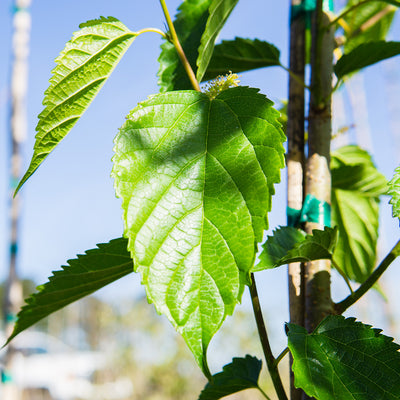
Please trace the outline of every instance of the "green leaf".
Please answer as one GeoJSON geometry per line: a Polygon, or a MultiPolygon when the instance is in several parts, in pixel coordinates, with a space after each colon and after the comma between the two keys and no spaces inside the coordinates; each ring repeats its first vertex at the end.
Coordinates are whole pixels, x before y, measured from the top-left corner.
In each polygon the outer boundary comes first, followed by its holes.
{"type": "Polygon", "coordinates": [[[324,227],[324,231],[318,230],[313,230],[313,235],[307,235],[302,231],[292,227],[281,227],[274,231],[273,236],[269,236],[267,240],[263,245],[263,250],[259,257],[260,261],[251,271],[254,272],[273,268],[293,262],[305,262],[322,259],[331,259],[336,244],[337,236],[337,228],[324,227]]]}
{"type": "Polygon", "coordinates": [[[277,120],[279,113],[271,107],[272,103],[256,89],[238,87],[224,90],[212,101],[206,94],[194,91],[175,91],[152,96],[133,110],[115,140],[113,173],[117,196],[121,198],[124,212],[125,232],[136,270],[141,272],[149,301],[153,302],[159,313],[164,313],[183,336],[201,368],[209,376],[206,360],[207,346],[227,315],[231,314],[240,298],[245,283],[249,283],[249,272],[255,257],[256,243],[262,240],[263,231],[267,226],[267,213],[270,209],[274,183],[280,181],[280,169],[284,164],[283,133],[277,120]]]}
{"type": "MultiPolygon", "coordinates": [[[[370,1],[356,8],[352,11],[345,15],[343,19],[347,27],[344,33],[345,41],[344,49],[347,54],[349,52],[361,44],[372,41],[384,40],[391,26],[396,9],[388,9],[388,1],[370,1]],[[379,19],[375,17],[379,15],[379,19]]],[[[353,6],[357,4],[360,0],[349,0],[345,9],[353,6]]]]}
{"type": "Polygon", "coordinates": [[[273,45],[267,42],[256,39],[253,40],[236,37],[233,41],[222,41],[222,43],[215,46],[210,62],[203,78],[205,80],[213,79],[217,76],[226,74],[230,72],[238,73],[264,67],[275,66],[280,66],[280,51],[273,45]]]}
{"type": "Polygon", "coordinates": [[[393,197],[390,201],[390,204],[392,204],[393,209],[392,213],[393,217],[397,217],[400,218],[400,167],[395,168],[395,173],[392,179],[388,184],[389,188],[386,194],[393,197]]]}
{"type": "Polygon", "coordinates": [[[89,21],[81,25],[79,31],[75,32],[72,38],[66,45],[64,49],[56,60],[57,65],[50,80],[50,85],[46,91],[43,103],[45,109],[39,114],[39,121],[36,128],[37,133],[32,159],[27,171],[21,180],[16,190],[16,193],[50,153],[68,133],[86,110],[137,35],[129,30],[119,21],[113,17],[103,18],[89,21]]]}
{"type": "Polygon", "coordinates": [[[387,186],[387,181],[383,174],[376,169],[371,157],[367,151],[363,150],[357,146],[349,145],[341,148],[333,152],[331,160],[332,180],[334,189],[339,189],[353,191],[364,197],[378,197],[386,192],[387,186]]]}
{"type": "Polygon", "coordinates": [[[209,9],[209,15],[205,29],[205,30],[201,38],[201,44],[198,50],[197,67],[198,67],[196,75],[198,81],[201,82],[206,71],[213,53],[216,38],[239,0],[213,0],[209,9]]]}
{"type": "MultiPolygon", "coordinates": [[[[188,60],[192,68],[196,73],[196,62],[198,55],[198,49],[200,45],[202,36],[205,29],[209,13],[209,6],[213,0],[186,0],[180,5],[178,13],[174,22],[174,26],[183,49],[188,60]]],[[[161,47],[161,52],[158,60],[160,65],[158,73],[160,90],[162,92],[185,89],[193,89],[189,79],[179,58],[177,51],[172,43],[165,41],[161,47]]]]}
{"type": "Polygon", "coordinates": [[[212,379],[205,387],[199,396],[199,400],[216,400],[234,393],[247,389],[255,388],[259,389],[258,382],[259,376],[262,366],[262,362],[255,357],[248,355],[244,358],[233,358],[232,363],[225,365],[222,372],[213,375],[212,379]]]}
{"type": "Polygon", "coordinates": [[[382,335],[378,329],[374,329],[351,318],[346,319],[341,316],[327,316],[311,335],[302,327],[292,324],[288,324],[288,346],[293,357],[293,368],[295,379],[295,386],[304,390],[308,396],[312,396],[319,400],[330,400],[334,399],[347,400],[395,400],[400,398],[400,346],[394,343],[392,338],[382,335]]]}
{"type": "Polygon", "coordinates": [[[117,280],[130,273],[133,272],[133,263],[127,248],[128,241],[124,238],[117,238],[105,244],[97,244],[98,248],[86,251],[84,255],[78,255],[76,259],[68,260],[68,266],[62,266],[62,270],[54,271],[48,282],[42,285],[37,288],[38,292],[29,297],[17,316],[17,321],[15,325],[14,330],[7,343],[18,334],[31,326],[43,318],[75,301],[88,295],[117,280]]]}
{"type": "Polygon", "coordinates": [[[342,56],[338,61],[334,67],[334,71],[338,78],[340,79],[349,74],[363,68],[374,64],[378,62],[395,56],[400,54],[400,42],[393,42],[378,41],[374,42],[369,42],[361,44],[350,52],[342,56]]]}
{"type": "Polygon", "coordinates": [[[347,277],[351,280],[361,283],[365,281],[371,273],[375,266],[379,221],[379,196],[385,193],[387,189],[386,179],[375,167],[369,154],[356,146],[345,146],[332,153],[331,163],[332,179],[332,224],[339,227],[339,239],[333,257],[336,264],[340,266],[347,277]]]}

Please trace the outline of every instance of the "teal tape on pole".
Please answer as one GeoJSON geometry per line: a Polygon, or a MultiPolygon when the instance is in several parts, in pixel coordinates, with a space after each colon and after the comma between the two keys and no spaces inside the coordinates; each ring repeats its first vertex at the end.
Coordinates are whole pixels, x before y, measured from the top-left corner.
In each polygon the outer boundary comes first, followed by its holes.
{"type": "Polygon", "coordinates": [[[301,215],[301,210],[299,210],[289,207],[288,206],[286,211],[287,215],[287,226],[294,227],[298,227],[301,215]]]}
{"type": "Polygon", "coordinates": [[[7,313],[5,319],[7,324],[8,323],[15,323],[17,320],[17,316],[15,314],[11,313],[7,313]]]}
{"type": "Polygon", "coordinates": [[[4,370],[2,370],[1,373],[1,380],[3,384],[14,382],[13,381],[11,373],[8,372],[4,370]]]}
{"type": "Polygon", "coordinates": [[[331,206],[327,202],[318,200],[315,196],[309,194],[305,198],[302,209],[298,210],[288,207],[287,210],[287,222],[288,226],[297,227],[301,224],[307,222],[311,222],[321,224],[319,225],[330,227],[331,225],[331,206]]]}
{"type": "Polygon", "coordinates": [[[321,225],[329,227],[331,226],[331,207],[327,202],[318,200],[315,196],[309,194],[306,197],[303,206],[300,219],[300,223],[309,222],[318,223],[321,225]]]}
{"type": "Polygon", "coordinates": [[[16,243],[12,243],[10,246],[10,254],[13,255],[17,254],[18,252],[18,244],[16,243]]]}
{"type": "MultiPolygon", "coordinates": [[[[302,0],[301,4],[291,6],[290,15],[290,22],[297,18],[302,18],[306,19],[308,28],[311,20],[311,13],[316,10],[317,0],[302,0]]],[[[334,4],[333,0],[323,0],[323,10],[333,12],[334,10],[334,4]]]]}

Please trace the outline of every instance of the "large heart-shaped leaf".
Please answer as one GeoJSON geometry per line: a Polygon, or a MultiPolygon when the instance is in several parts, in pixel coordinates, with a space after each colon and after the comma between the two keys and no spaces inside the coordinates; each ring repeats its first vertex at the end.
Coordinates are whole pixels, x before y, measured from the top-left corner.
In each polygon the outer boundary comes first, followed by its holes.
{"type": "Polygon", "coordinates": [[[28,169],[17,187],[16,192],[35,171],[49,154],[69,132],[88,107],[137,35],[124,26],[120,21],[111,17],[103,18],[92,20],[80,25],[80,30],[75,33],[56,60],[57,65],[50,80],[50,85],[46,91],[43,103],[46,108],[39,114],[39,121],[36,128],[37,133],[32,159],[28,169]]]}
{"type": "Polygon", "coordinates": [[[400,218],[400,167],[395,168],[395,173],[393,177],[389,183],[388,182],[389,188],[387,192],[387,195],[391,196],[390,204],[392,204],[393,209],[392,216],[400,218]]]}
{"type": "Polygon", "coordinates": [[[216,400],[234,393],[247,389],[255,388],[260,390],[258,383],[259,376],[262,366],[262,362],[255,357],[248,355],[244,358],[233,358],[232,363],[225,365],[222,372],[213,375],[213,379],[209,382],[207,384],[199,396],[199,400],[216,400]]]}
{"type": "Polygon", "coordinates": [[[198,67],[196,75],[198,81],[201,82],[206,71],[214,50],[215,41],[218,35],[232,11],[238,2],[238,0],[212,0],[209,10],[209,15],[205,29],[201,39],[201,44],[198,50],[197,67],[198,67]]]}
{"type": "Polygon", "coordinates": [[[227,315],[232,313],[241,296],[244,284],[249,282],[249,273],[254,261],[257,242],[262,240],[263,231],[267,226],[267,212],[270,208],[273,184],[280,181],[280,169],[284,164],[283,133],[277,120],[279,113],[271,107],[272,103],[256,89],[238,87],[223,91],[213,100],[205,94],[194,91],[176,91],[152,96],[132,111],[116,138],[113,173],[117,196],[123,200],[125,231],[136,270],[141,272],[148,299],[154,303],[158,312],[165,314],[175,327],[183,336],[203,371],[210,377],[205,356],[209,342],[227,315]]]}
{"type": "Polygon", "coordinates": [[[294,324],[288,324],[288,346],[293,357],[293,368],[295,379],[295,386],[304,390],[308,396],[312,396],[319,400],[330,400],[334,399],[347,400],[395,400],[400,398],[400,346],[393,342],[392,338],[382,335],[378,329],[374,329],[351,318],[346,319],[341,316],[327,316],[312,334],[308,334],[304,328],[294,324]]]}
{"type": "Polygon", "coordinates": [[[280,227],[273,232],[273,236],[268,236],[267,240],[263,245],[263,250],[259,257],[260,261],[252,270],[253,273],[261,270],[275,268],[279,266],[295,262],[306,262],[323,259],[331,259],[336,245],[337,235],[337,228],[324,227],[324,231],[318,230],[313,230],[312,235],[306,235],[304,232],[293,227],[280,227]]]}
{"type": "Polygon", "coordinates": [[[252,40],[238,37],[231,41],[222,41],[222,43],[215,46],[210,62],[203,78],[205,80],[209,80],[221,75],[227,75],[230,71],[237,73],[264,67],[275,66],[280,66],[280,51],[273,45],[267,42],[256,39],[252,40]]]}
{"type": "MultiPolygon", "coordinates": [[[[344,31],[345,42],[344,49],[347,54],[349,52],[361,44],[372,41],[384,40],[391,26],[396,8],[389,8],[388,3],[395,3],[399,4],[399,2],[389,1],[373,1],[367,2],[355,8],[344,16],[343,18],[346,28],[344,31]]],[[[361,2],[358,0],[348,0],[345,10],[352,7],[361,2]]]]}
{"type": "MultiPolygon", "coordinates": [[[[206,26],[209,13],[209,6],[213,0],[186,0],[180,6],[174,22],[174,26],[185,54],[193,70],[196,71],[196,62],[198,55],[198,49],[200,45],[202,36],[206,26]]],[[[191,89],[192,86],[178,55],[177,51],[172,43],[165,41],[161,46],[161,52],[158,60],[160,65],[158,73],[159,78],[158,82],[161,92],[184,89],[191,89]]]]}
{"type": "Polygon", "coordinates": [[[379,221],[379,195],[384,194],[387,189],[386,179],[375,167],[369,154],[356,146],[345,146],[332,153],[331,169],[332,173],[332,224],[339,227],[339,239],[333,257],[335,262],[343,271],[349,279],[361,283],[365,281],[371,273],[375,266],[379,221]]]}
{"type": "Polygon", "coordinates": [[[75,259],[68,260],[68,266],[63,266],[61,271],[54,271],[48,282],[38,287],[38,292],[33,294],[26,300],[26,304],[17,315],[17,321],[15,325],[14,330],[7,343],[18,334],[31,326],[43,318],[75,301],[88,295],[132,272],[133,272],[133,263],[127,248],[128,241],[124,238],[117,238],[105,244],[98,244],[98,248],[86,251],[84,255],[80,255],[75,259]]]}
{"type": "Polygon", "coordinates": [[[340,79],[349,74],[358,70],[374,64],[380,61],[396,56],[400,54],[400,42],[394,42],[377,41],[373,42],[368,42],[360,45],[348,53],[343,55],[338,61],[334,67],[334,71],[337,77],[340,79]]]}

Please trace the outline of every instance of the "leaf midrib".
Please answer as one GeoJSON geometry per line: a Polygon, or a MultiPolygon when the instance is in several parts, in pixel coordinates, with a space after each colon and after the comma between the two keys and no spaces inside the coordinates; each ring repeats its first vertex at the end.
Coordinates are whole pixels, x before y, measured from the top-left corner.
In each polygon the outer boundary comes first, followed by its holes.
{"type": "MultiPolygon", "coordinates": [[[[119,44],[114,43],[122,42],[126,39],[130,39],[136,36],[133,32],[128,32],[123,35],[117,36],[99,50],[94,53],[88,53],[92,54],[85,62],[79,65],[76,69],[72,70],[53,86],[50,87],[48,92],[43,104],[48,107],[48,103],[46,101],[46,97],[51,96],[51,93],[68,79],[72,75],[83,69],[90,63],[93,63],[93,59],[96,57],[101,56],[101,54],[106,52],[110,47],[115,47],[119,44]]],[[[94,80],[90,80],[89,84],[96,81],[100,79],[104,79],[111,74],[116,65],[115,65],[111,67],[111,69],[106,75],[102,75],[94,80]]],[[[78,93],[82,90],[80,89],[72,94],[68,94],[63,100],[64,101],[77,93],[78,93]]],[[[58,103],[51,107],[46,115],[47,115],[55,109],[60,103],[58,103]]],[[[116,58],[120,58],[127,49],[123,49],[123,51],[116,58]]]]}

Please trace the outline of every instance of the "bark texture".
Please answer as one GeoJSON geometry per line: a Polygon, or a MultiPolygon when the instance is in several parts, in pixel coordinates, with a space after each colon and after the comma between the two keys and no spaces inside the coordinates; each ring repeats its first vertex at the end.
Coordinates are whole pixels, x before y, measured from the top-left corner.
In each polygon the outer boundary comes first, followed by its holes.
{"type": "MultiPolygon", "coordinates": [[[[304,195],[303,190],[304,160],[304,108],[305,103],[304,94],[304,86],[290,75],[289,79],[288,114],[287,132],[288,142],[287,167],[287,194],[288,198],[287,207],[298,210],[302,207],[304,195]]],[[[288,281],[290,322],[304,326],[304,266],[300,263],[293,263],[288,265],[288,281]]],[[[289,59],[290,70],[295,74],[304,82],[305,58],[305,22],[304,18],[297,18],[291,21],[290,28],[290,61],[289,59]]],[[[302,391],[294,387],[294,376],[291,368],[292,362],[292,357],[290,354],[290,396],[291,400],[301,400],[302,395],[302,391]]],[[[297,0],[291,0],[291,6],[296,6],[300,2],[297,0]]]]}
{"type": "MultiPolygon", "coordinates": [[[[333,29],[326,29],[330,21],[328,14],[322,11],[322,0],[318,0],[312,23],[311,79],[311,91],[309,112],[308,139],[308,157],[306,171],[306,195],[312,195],[322,202],[330,203],[331,198],[330,153],[331,131],[331,107],[332,73],[334,42],[333,29]]],[[[312,331],[324,317],[332,312],[332,305],[330,289],[330,262],[322,260],[314,262],[307,263],[305,277],[305,326],[308,331],[312,331]]],[[[306,232],[311,234],[313,229],[323,229],[323,222],[306,222],[306,232]]]]}

